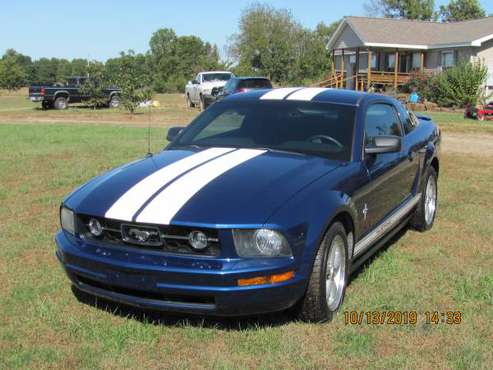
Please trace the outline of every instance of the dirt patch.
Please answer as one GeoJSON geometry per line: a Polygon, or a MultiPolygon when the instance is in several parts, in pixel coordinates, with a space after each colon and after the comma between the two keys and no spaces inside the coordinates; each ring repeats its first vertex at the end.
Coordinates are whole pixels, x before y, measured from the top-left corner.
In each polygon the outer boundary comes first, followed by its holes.
{"type": "Polygon", "coordinates": [[[449,153],[455,153],[470,154],[486,156],[493,156],[493,135],[460,134],[450,133],[441,134],[443,139],[442,144],[442,151],[449,153]]]}

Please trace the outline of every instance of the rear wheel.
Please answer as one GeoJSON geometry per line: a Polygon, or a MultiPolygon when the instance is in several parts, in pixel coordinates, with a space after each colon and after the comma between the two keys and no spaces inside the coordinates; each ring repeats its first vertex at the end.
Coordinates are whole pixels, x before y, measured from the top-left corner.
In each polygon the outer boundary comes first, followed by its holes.
{"type": "Polygon", "coordinates": [[[118,108],[120,104],[120,97],[117,95],[113,95],[110,100],[109,105],[110,108],[118,108]]]}
{"type": "Polygon", "coordinates": [[[64,97],[59,97],[55,99],[54,106],[55,109],[60,110],[66,109],[68,106],[68,102],[66,98],[64,97]]]}
{"type": "Polygon", "coordinates": [[[199,101],[200,99],[199,105],[200,111],[204,111],[207,108],[204,97],[201,94],[199,101]]]}
{"type": "Polygon", "coordinates": [[[336,222],[328,230],[320,246],[316,256],[307,290],[305,295],[299,303],[297,308],[297,313],[299,318],[305,321],[318,322],[330,321],[341,305],[343,301],[348,280],[349,273],[348,250],[348,244],[346,232],[344,227],[340,222],[336,222]]]}
{"type": "Polygon", "coordinates": [[[195,105],[191,100],[189,94],[186,94],[186,104],[188,108],[192,108],[196,106],[195,105]]]}
{"type": "Polygon", "coordinates": [[[48,101],[44,100],[43,102],[42,100],[42,109],[46,110],[52,108],[52,103],[48,101]]]}
{"type": "Polygon", "coordinates": [[[421,193],[421,197],[415,214],[410,224],[418,231],[426,231],[432,228],[435,220],[438,206],[437,174],[434,168],[430,166],[430,167],[427,171],[424,184],[421,193]]]}

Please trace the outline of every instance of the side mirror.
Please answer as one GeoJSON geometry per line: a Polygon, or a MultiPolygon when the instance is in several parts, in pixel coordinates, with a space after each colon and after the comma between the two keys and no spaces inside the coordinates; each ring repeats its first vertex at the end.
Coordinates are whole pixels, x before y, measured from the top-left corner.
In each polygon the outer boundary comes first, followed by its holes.
{"type": "Polygon", "coordinates": [[[199,84],[199,82],[198,81],[194,79],[193,81],[192,79],[192,84],[197,85],[195,84],[199,84]]]}
{"type": "Polygon", "coordinates": [[[170,143],[171,142],[180,134],[184,127],[172,127],[168,129],[167,135],[167,139],[170,143]]]}
{"type": "Polygon", "coordinates": [[[400,151],[401,147],[401,138],[397,136],[375,136],[373,145],[369,145],[365,147],[365,154],[376,154],[383,153],[396,152],[400,151]]]}

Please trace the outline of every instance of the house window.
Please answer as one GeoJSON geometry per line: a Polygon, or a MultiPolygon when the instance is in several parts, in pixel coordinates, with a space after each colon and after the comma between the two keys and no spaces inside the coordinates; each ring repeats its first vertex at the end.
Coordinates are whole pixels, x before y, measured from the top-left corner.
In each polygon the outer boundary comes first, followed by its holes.
{"type": "Polygon", "coordinates": [[[412,56],[412,69],[420,69],[421,67],[421,53],[413,53],[412,56]]]}
{"type": "Polygon", "coordinates": [[[355,64],[356,62],[356,55],[350,55],[349,58],[349,64],[355,64]]]}
{"type": "Polygon", "coordinates": [[[371,55],[371,68],[373,69],[377,69],[377,56],[375,53],[371,55]]]}
{"type": "Polygon", "coordinates": [[[453,67],[455,64],[455,59],[454,52],[452,51],[443,51],[441,55],[441,63],[442,67],[446,68],[453,67]]]}
{"type": "Polygon", "coordinates": [[[388,54],[387,59],[387,65],[388,69],[394,69],[395,67],[396,58],[395,60],[395,54],[388,54]]]}

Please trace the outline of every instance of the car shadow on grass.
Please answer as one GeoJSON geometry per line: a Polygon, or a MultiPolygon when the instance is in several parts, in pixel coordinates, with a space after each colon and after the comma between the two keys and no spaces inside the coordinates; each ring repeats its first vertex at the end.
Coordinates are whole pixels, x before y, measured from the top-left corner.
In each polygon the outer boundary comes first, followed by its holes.
{"type": "MultiPolygon", "coordinates": [[[[268,314],[249,316],[227,318],[217,317],[206,317],[197,315],[185,314],[174,314],[157,311],[138,308],[97,297],[82,291],[72,285],[72,291],[77,300],[82,303],[118,316],[139,321],[146,324],[171,326],[178,327],[192,326],[196,327],[217,329],[227,331],[231,331],[256,330],[266,328],[282,326],[297,321],[294,313],[290,310],[268,314]]],[[[410,228],[404,227],[378,249],[379,250],[354,271],[350,277],[348,285],[353,281],[364,271],[371,265],[371,263],[398,241],[410,228]]]]}
{"type": "Polygon", "coordinates": [[[351,275],[348,285],[349,285],[358,278],[360,274],[370,267],[374,260],[378,258],[389,249],[396,243],[410,230],[412,231],[412,228],[410,226],[406,226],[400,229],[400,230],[381,246],[380,246],[376,252],[359,266],[351,275]]]}

